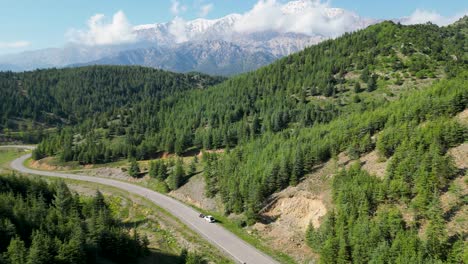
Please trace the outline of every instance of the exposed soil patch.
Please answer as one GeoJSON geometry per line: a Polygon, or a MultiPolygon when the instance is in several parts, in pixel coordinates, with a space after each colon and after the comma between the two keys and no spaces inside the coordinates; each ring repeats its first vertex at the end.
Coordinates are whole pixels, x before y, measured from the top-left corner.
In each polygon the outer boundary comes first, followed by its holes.
{"type": "Polygon", "coordinates": [[[52,165],[54,157],[46,157],[46,158],[39,160],[31,160],[31,161],[28,165],[30,166],[29,167],[40,170],[49,170],[47,171],[58,170],[62,171],[65,170],[70,170],[71,168],[67,166],[62,166],[52,165]]]}
{"type": "Polygon", "coordinates": [[[449,236],[452,236],[456,234],[460,234],[461,236],[466,238],[468,234],[468,205],[463,205],[451,218],[451,219],[447,224],[447,231],[449,236]]]}
{"type": "Polygon", "coordinates": [[[305,244],[305,232],[310,222],[316,227],[320,225],[325,215],[332,206],[331,195],[331,187],[330,180],[339,167],[347,166],[351,160],[345,155],[340,155],[337,160],[331,160],[326,163],[316,167],[314,172],[310,174],[299,184],[295,187],[289,187],[282,191],[271,196],[269,202],[261,211],[262,222],[258,223],[251,227],[254,232],[261,236],[263,240],[267,242],[269,246],[276,250],[281,251],[293,257],[300,263],[315,262],[317,255],[305,244]]]}
{"type": "Polygon", "coordinates": [[[261,214],[263,221],[254,225],[251,229],[262,237],[268,243],[270,247],[283,252],[293,257],[300,263],[316,262],[317,256],[305,243],[305,231],[310,223],[315,227],[319,227],[322,222],[325,215],[333,207],[331,193],[331,179],[338,169],[343,168],[348,168],[356,162],[361,162],[363,169],[379,177],[384,177],[388,160],[384,162],[380,160],[377,152],[373,151],[360,158],[359,160],[353,160],[345,153],[340,153],[336,158],[316,167],[314,172],[310,174],[299,184],[295,187],[289,187],[282,191],[271,196],[266,206],[262,209],[261,214]]]}
{"type": "Polygon", "coordinates": [[[349,156],[346,152],[341,152],[337,157],[337,165],[341,167],[343,167],[347,169],[354,163],[352,162],[357,160],[354,160],[350,157],[349,156]]]}
{"type": "Polygon", "coordinates": [[[404,220],[408,226],[410,226],[415,227],[417,223],[416,215],[414,210],[407,206],[409,204],[401,203],[397,205],[397,207],[401,213],[404,220]]]}
{"type": "Polygon", "coordinates": [[[213,211],[222,212],[223,210],[222,204],[219,198],[209,198],[205,196],[205,189],[206,185],[202,174],[198,174],[190,178],[187,183],[178,189],[168,194],[184,202],[191,204],[208,211],[213,211]]]}
{"type": "Polygon", "coordinates": [[[134,182],[140,182],[145,181],[145,178],[136,178],[130,177],[126,171],[122,171],[122,169],[118,168],[98,168],[94,169],[90,169],[85,171],[78,171],[78,174],[82,174],[82,175],[99,177],[116,179],[119,180],[134,182]]]}
{"type": "Polygon", "coordinates": [[[448,150],[448,154],[452,156],[454,159],[455,165],[460,169],[468,169],[468,143],[464,143],[459,146],[448,150]]]}
{"type": "Polygon", "coordinates": [[[377,151],[374,150],[360,158],[362,168],[371,174],[376,176],[382,179],[385,175],[388,160],[384,161],[381,160],[377,151]]]}
{"type": "Polygon", "coordinates": [[[356,72],[349,72],[345,74],[344,77],[347,80],[358,80],[360,78],[360,74],[356,72]]]}
{"type": "Polygon", "coordinates": [[[225,149],[217,149],[213,150],[208,150],[200,151],[197,155],[199,158],[203,156],[203,152],[208,153],[212,153],[221,154],[225,152],[225,149]]]}
{"type": "Polygon", "coordinates": [[[460,113],[455,117],[457,121],[458,120],[461,123],[465,125],[468,125],[468,109],[466,109],[460,113]]]}
{"type": "Polygon", "coordinates": [[[440,199],[442,208],[444,211],[446,220],[448,221],[447,226],[448,235],[453,235],[458,234],[466,237],[468,234],[468,205],[466,202],[468,195],[468,143],[464,143],[457,147],[448,150],[448,154],[452,156],[456,167],[462,171],[460,172],[464,174],[453,180],[448,191],[441,195],[440,199]]]}
{"type": "MultiPolygon", "coordinates": [[[[98,177],[109,178],[126,181],[135,182],[141,182],[146,180],[146,177],[136,178],[130,177],[126,169],[126,166],[121,167],[99,167],[97,168],[93,165],[86,165],[82,166],[78,169],[67,166],[54,165],[54,157],[49,157],[39,160],[31,160],[28,166],[34,169],[49,171],[64,171],[81,175],[98,177]]],[[[142,171],[147,170],[148,165],[145,161],[139,163],[142,171]]]]}

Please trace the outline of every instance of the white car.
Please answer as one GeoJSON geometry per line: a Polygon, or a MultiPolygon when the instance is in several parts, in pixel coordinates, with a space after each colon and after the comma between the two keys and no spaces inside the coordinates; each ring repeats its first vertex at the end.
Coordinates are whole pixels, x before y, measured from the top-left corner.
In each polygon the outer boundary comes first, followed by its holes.
{"type": "Polygon", "coordinates": [[[214,223],[215,221],[214,217],[210,215],[202,217],[206,220],[206,221],[210,223],[214,223]]]}

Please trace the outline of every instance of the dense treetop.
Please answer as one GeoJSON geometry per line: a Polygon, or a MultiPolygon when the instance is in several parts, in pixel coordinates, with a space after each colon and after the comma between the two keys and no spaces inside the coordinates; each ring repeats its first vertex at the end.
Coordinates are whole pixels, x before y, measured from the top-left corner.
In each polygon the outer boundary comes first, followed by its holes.
{"type": "Polygon", "coordinates": [[[113,218],[110,210],[102,194],[98,192],[93,199],[85,199],[72,193],[64,183],[48,184],[44,181],[39,181],[19,177],[2,175],[0,179],[0,263],[11,264],[96,263],[105,259],[114,263],[134,263],[147,252],[148,239],[139,236],[136,232],[132,235],[120,225],[119,220],[113,218]]]}
{"type": "Polygon", "coordinates": [[[75,123],[99,114],[122,108],[131,108],[133,104],[150,99],[155,103],[162,98],[180,92],[192,89],[203,88],[217,83],[224,79],[196,73],[184,74],[177,74],[149,68],[137,67],[103,66],[61,69],[39,70],[31,72],[18,73],[6,72],[0,73],[0,91],[3,95],[0,99],[1,126],[15,128],[14,124],[8,124],[9,119],[20,118],[26,118],[49,124],[60,123],[75,123]]]}

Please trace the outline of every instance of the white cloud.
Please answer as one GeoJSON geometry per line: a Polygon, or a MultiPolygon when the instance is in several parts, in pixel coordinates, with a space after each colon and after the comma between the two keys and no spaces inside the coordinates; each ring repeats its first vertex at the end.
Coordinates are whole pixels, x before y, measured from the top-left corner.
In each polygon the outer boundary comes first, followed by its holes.
{"type": "MultiPolygon", "coordinates": [[[[233,20],[232,26],[225,24],[224,32],[227,36],[234,32],[243,33],[249,33],[267,31],[272,31],[284,33],[299,33],[309,35],[321,35],[325,37],[335,37],[347,32],[356,30],[372,24],[376,20],[364,19],[352,12],[342,9],[330,7],[329,2],[324,2],[321,0],[300,0],[284,3],[279,0],[259,0],[253,8],[244,14],[232,16],[233,20]]],[[[197,36],[205,33],[210,27],[210,23],[204,24],[200,21],[193,23],[195,21],[186,21],[178,15],[168,25],[169,33],[174,36],[175,41],[179,43],[188,41],[197,36]]],[[[194,3],[194,8],[198,6],[200,16],[206,15],[213,7],[213,5],[202,0],[196,0],[194,3]]],[[[179,9],[180,2],[172,1],[175,4],[174,11],[179,9]]]]}
{"type": "Polygon", "coordinates": [[[177,17],[176,17],[170,22],[169,29],[168,27],[169,33],[170,33],[175,37],[175,41],[178,43],[182,43],[183,42],[188,41],[188,38],[186,30],[186,22],[183,18],[177,17]]]}
{"type": "Polygon", "coordinates": [[[31,45],[31,43],[27,41],[23,41],[7,42],[1,42],[0,40],[0,49],[12,49],[23,48],[27,47],[31,45]]]}
{"type": "Polygon", "coordinates": [[[134,33],[131,25],[125,15],[123,11],[119,11],[114,14],[112,20],[108,23],[104,23],[105,16],[102,14],[96,14],[89,19],[87,23],[88,28],[85,30],[70,29],[67,36],[70,41],[92,46],[97,45],[109,45],[127,43],[135,42],[137,38],[136,34],[134,33]]]}
{"type": "Polygon", "coordinates": [[[462,17],[468,14],[468,11],[464,11],[464,12],[453,16],[447,17],[445,17],[434,11],[430,11],[426,10],[416,9],[410,16],[402,19],[402,24],[410,25],[413,24],[423,24],[429,22],[436,24],[440,26],[445,26],[453,23],[462,17]]]}
{"type": "Polygon", "coordinates": [[[253,32],[269,30],[307,34],[308,35],[319,34],[332,37],[337,36],[349,31],[355,30],[362,27],[362,22],[356,14],[342,9],[332,8],[329,6],[329,2],[323,2],[319,0],[306,0],[294,1],[284,4],[275,0],[259,0],[253,8],[242,16],[235,26],[235,30],[239,32],[253,32]]]}
{"type": "Polygon", "coordinates": [[[214,6],[213,4],[208,4],[201,6],[199,14],[200,17],[205,17],[213,10],[214,6]]]}
{"type": "Polygon", "coordinates": [[[171,0],[172,4],[170,9],[172,14],[175,16],[179,15],[181,13],[186,11],[187,9],[187,7],[186,6],[181,4],[178,0],[171,0]]]}

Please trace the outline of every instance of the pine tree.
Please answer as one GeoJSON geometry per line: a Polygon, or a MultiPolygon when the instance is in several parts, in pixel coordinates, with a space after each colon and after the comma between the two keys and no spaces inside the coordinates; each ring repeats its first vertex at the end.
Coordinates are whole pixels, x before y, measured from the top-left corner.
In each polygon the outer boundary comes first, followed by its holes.
{"type": "Polygon", "coordinates": [[[367,83],[369,79],[370,74],[369,71],[369,67],[365,67],[362,72],[360,77],[362,81],[366,82],[367,83]]]}
{"type": "Polygon", "coordinates": [[[367,84],[367,90],[368,92],[372,92],[372,91],[376,90],[377,86],[376,79],[377,79],[377,75],[374,74],[368,79],[367,84]]]}
{"type": "Polygon", "coordinates": [[[189,166],[188,175],[192,175],[196,173],[196,162],[195,158],[193,159],[192,160],[189,166]]]}
{"type": "Polygon", "coordinates": [[[59,181],[55,188],[56,190],[56,194],[54,195],[54,199],[53,203],[55,207],[57,210],[58,214],[63,216],[67,215],[70,210],[72,209],[73,203],[73,198],[71,193],[68,187],[65,183],[64,181],[59,181]]]}
{"type": "Polygon", "coordinates": [[[151,161],[150,163],[149,172],[149,176],[153,178],[156,178],[158,174],[158,171],[160,163],[155,161],[151,161]]]}
{"type": "Polygon", "coordinates": [[[339,247],[338,243],[337,238],[328,238],[324,243],[321,248],[320,253],[320,263],[326,264],[331,263],[336,263],[336,258],[338,251],[339,247]]]}
{"type": "Polygon", "coordinates": [[[166,163],[162,160],[157,160],[155,163],[155,168],[154,168],[156,171],[156,178],[160,180],[160,181],[164,181],[167,177],[167,167],[166,163]]]}
{"type": "Polygon", "coordinates": [[[255,135],[259,133],[260,132],[261,124],[260,126],[260,121],[257,115],[255,115],[252,122],[252,128],[251,126],[252,135],[255,135]]]}
{"type": "Polygon", "coordinates": [[[299,181],[304,174],[304,160],[302,152],[299,148],[296,152],[296,153],[294,161],[293,169],[289,183],[292,187],[293,186],[297,185],[299,181]]]}
{"type": "Polygon", "coordinates": [[[447,257],[447,262],[450,263],[465,263],[468,259],[468,253],[466,249],[466,246],[462,238],[458,238],[456,242],[453,244],[452,248],[447,257]]]}
{"type": "Polygon", "coordinates": [[[350,263],[350,258],[348,250],[348,246],[344,237],[341,237],[339,240],[338,249],[338,253],[336,261],[337,264],[343,264],[350,263]]]}
{"type": "Polygon", "coordinates": [[[52,252],[53,248],[51,239],[44,233],[40,231],[35,231],[32,236],[32,240],[26,264],[46,264],[53,263],[53,257],[52,252]]]}
{"type": "Polygon", "coordinates": [[[6,260],[7,258],[9,264],[24,264],[26,263],[28,254],[27,255],[27,250],[24,243],[19,237],[16,237],[11,240],[6,253],[6,260]]]}
{"type": "Polygon", "coordinates": [[[443,213],[438,196],[439,195],[434,195],[433,201],[430,206],[430,209],[428,213],[429,219],[429,224],[426,231],[426,238],[427,236],[426,245],[426,249],[429,255],[434,259],[441,259],[445,256],[447,256],[447,241],[448,239],[446,231],[445,224],[443,217],[443,213]]]}
{"type": "Polygon", "coordinates": [[[178,189],[181,185],[183,181],[185,174],[183,167],[183,163],[182,159],[178,159],[176,163],[172,173],[168,180],[169,180],[168,187],[172,190],[178,189]]]}
{"type": "Polygon", "coordinates": [[[203,173],[206,185],[206,187],[205,194],[209,197],[211,198],[215,196],[218,190],[217,187],[217,182],[218,184],[216,171],[217,169],[217,158],[216,154],[212,154],[206,153],[203,155],[204,163],[204,171],[203,173]]]}
{"type": "Polygon", "coordinates": [[[57,255],[55,259],[59,261],[59,263],[79,264],[86,264],[86,257],[83,245],[85,241],[84,241],[82,229],[79,226],[75,228],[71,238],[70,238],[68,242],[62,243],[59,248],[57,255]]]}
{"type": "Polygon", "coordinates": [[[291,170],[290,168],[289,161],[283,158],[277,180],[277,189],[280,190],[281,190],[286,187],[289,183],[291,170]]]}
{"type": "Polygon", "coordinates": [[[354,92],[356,93],[360,93],[361,91],[361,86],[359,81],[356,81],[354,85],[354,92]]]}
{"type": "Polygon", "coordinates": [[[135,178],[139,176],[140,174],[140,169],[138,163],[135,159],[133,159],[130,164],[130,168],[129,168],[128,172],[130,176],[135,178]]]}
{"type": "Polygon", "coordinates": [[[278,164],[274,163],[272,167],[271,171],[267,176],[265,183],[267,189],[268,194],[271,194],[277,191],[277,184],[280,167],[278,164]]]}

